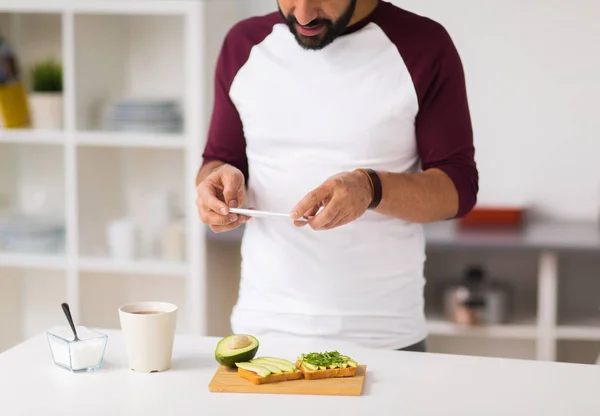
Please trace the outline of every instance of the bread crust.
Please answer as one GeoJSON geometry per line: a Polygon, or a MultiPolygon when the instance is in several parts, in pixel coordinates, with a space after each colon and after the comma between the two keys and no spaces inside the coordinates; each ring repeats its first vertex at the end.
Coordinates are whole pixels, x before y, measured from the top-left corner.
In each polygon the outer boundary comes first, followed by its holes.
{"type": "Polygon", "coordinates": [[[282,374],[275,374],[273,373],[266,377],[262,377],[255,373],[238,367],[238,375],[248,380],[257,385],[285,381],[302,379],[304,377],[304,373],[301,371],[290,372],[286,372],[282,374]]]}
{"type": "Polygon", "coordinates": [[[296,367],[304,374],[304,378],[308,380],[321,379],[330,378],[351,377],[356,374],[356,368],[354,367],[339,368],[323,370],[319,370],[313,371],[308,369],[300,364],[300,361],[296,361],[296,367]]]}

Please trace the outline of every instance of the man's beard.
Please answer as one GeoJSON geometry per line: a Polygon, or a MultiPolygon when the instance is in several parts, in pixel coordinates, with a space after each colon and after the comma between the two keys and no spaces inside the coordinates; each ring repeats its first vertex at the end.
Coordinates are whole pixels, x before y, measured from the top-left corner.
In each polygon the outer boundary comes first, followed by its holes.
{"type": "Polygon", "coordinates": [[[345,31],[348,25],[351,20],[356,8],[357,0],[351,0],[349,5],[345,12],[334,22],[328,19],[322,18],[318,18],[310,22],[306,27],[311,27],[323,25],[323,29],[321,33],[312,37],[299,34],[296,29],[297,19],[291,14],[286,18],[279,7],[279,12],[300,46],[305,49],[310,50],[318,50],[322,49],[330,44],[345,31]]]}

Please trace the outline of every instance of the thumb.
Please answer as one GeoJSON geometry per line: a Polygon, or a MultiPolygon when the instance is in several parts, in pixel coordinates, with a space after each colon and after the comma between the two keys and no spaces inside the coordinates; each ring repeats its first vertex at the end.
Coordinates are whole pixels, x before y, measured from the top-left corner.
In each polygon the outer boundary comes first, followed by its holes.
{"type": "Polygon", "coordinates": [[[322,185],[317,188],[307,193],[301,201],[292,209],[291,214],[292,219],[297,220],[307,213],[310,210],[320,206],[322,202],[328,198],[330,193],[330,189],[326,185],[322,185]]]}
{"type": "Polygon", "coordinates": [[[244,185],[244,178],[242,173],[237,172],[229,173],[223,176],[223,184],[224,188],[223,192],[223,196],[226,204],[231,207],[238,207],[244,201],[240,201],[240,200],[244,185]]]}

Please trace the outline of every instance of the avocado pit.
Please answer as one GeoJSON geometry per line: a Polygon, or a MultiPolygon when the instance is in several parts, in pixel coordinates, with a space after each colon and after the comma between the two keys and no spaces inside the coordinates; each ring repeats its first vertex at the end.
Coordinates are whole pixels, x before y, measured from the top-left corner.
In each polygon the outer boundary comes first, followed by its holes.
{"type": "Polygon", "coordinates": [[[229,348],[232,350],[236,350],[248,347],[251,343],[251,342],[248,336],[244,335],[235,335],[231,337],[230,342],[229,348]]]}

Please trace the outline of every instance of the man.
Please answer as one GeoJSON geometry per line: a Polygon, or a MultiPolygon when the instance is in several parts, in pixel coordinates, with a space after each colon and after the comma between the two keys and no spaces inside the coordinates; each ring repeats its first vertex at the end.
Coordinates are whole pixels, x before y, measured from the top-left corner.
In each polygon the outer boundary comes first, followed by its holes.
{"type": "Polygon", "coordinates": [[[279,12],[244,20],[233,27],[224,41],[216,70],[215,104],[202,166],[197,177],[199,214],[215,233],[233,230],[249,218],[228,213],[230,207],[247,207],[278,212],[289,212],[294,221],[254,218],[246,224],[242,247],[242,267],[239,296],[231,317],[233,333],[276,334],[341,340],[375,348],[425,350],[426,330],[423,300],[425,248],[422,224],[465,216],[477,202],[478,182],[469,109],[461,60],[449,35],[440,24],[379,0],[278,0],[279,12]],[[308,222],[298,220],[308,215],[308,222]]]}

